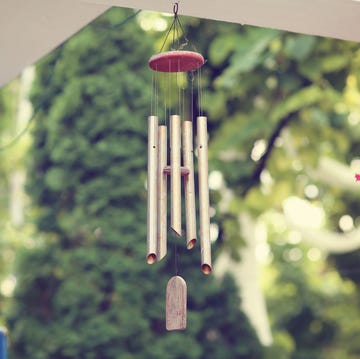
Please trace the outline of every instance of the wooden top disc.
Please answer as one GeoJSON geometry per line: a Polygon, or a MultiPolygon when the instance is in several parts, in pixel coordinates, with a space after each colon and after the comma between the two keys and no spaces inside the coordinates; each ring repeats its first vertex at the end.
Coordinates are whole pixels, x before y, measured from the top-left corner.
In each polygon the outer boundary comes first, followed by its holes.
{"type": "Polygon", "coordinates": [[[203,65],[205,61],[202,55],[196,52],[188,51],[179,51],[175,50],[177,51],[172,51],[160,53],[152,56],[149,61],[149,65],[152,70],[160,72],[182,72],[193,71],[199,68],[203,65]]]}

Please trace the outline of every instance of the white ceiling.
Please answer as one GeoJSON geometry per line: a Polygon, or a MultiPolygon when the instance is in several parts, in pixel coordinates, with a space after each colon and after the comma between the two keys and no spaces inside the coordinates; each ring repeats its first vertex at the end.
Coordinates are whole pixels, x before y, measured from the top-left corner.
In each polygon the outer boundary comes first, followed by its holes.
{"type": "MultiPolygon", "coordinates": [[[[23,68],[31,64],[53,49],[88,23],[112,6],[119,6],[131,8],[151,10],[171,13],[174,1],[162,0],[12,0],[0,0],[0,86],[17,76],[23,68]]],[[[301,33],[317,35],[360,42],[360,2],[351,0],[205,0],[179,0],[179,14],[211,19],[279,29],[301,33]]]]}

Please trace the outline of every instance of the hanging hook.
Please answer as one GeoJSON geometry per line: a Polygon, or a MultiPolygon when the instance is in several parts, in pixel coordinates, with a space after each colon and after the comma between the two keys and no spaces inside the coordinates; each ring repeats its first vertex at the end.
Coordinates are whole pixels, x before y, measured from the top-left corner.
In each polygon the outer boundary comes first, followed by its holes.
{"type": "Polygon", "coordinates": [[[173,13],[175,18],[177,18],[178,14],[179,4],[179,2],[175,2],[173,8],[173,13]]]}

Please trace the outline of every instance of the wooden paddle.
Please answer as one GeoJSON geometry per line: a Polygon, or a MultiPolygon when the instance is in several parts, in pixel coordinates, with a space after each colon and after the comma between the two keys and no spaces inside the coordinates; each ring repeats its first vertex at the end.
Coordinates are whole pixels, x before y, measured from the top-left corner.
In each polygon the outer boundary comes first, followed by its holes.
{"type": "Polygon", "coordinates": [[[178,276],[173,276],[168,282],[166,290],[166,328],[168,331],[177,330],[184,330],[186,327],[186,321],[187,299],[187,286],[185,281],[182,277],[178,276]]]}

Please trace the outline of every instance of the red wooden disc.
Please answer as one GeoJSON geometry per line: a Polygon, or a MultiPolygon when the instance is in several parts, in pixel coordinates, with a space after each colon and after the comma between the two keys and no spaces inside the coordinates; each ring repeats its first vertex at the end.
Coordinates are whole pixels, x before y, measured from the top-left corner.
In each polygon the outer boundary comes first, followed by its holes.
{"type": "Polygon", "coordinates": [[[157,54],[152,56],[149,61],[149,65],[152,70],[160,72],[183,72],[192,71],[197,69],[201,67],[204,63],[204,59],[202,55],[198,53],[189,51],[170,51],[157,54]]]}

